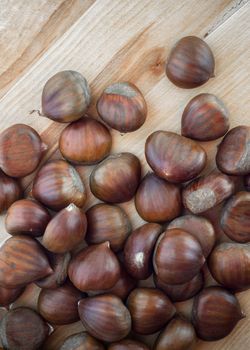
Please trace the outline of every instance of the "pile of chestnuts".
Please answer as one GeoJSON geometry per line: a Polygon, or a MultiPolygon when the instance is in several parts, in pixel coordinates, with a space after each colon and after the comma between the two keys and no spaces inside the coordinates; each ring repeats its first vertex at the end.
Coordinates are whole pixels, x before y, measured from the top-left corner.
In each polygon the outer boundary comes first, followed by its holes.
{"type": "MultiPolygon", "coordinates": [[[[141,161],[132,153],[111,154],[112,145],[111,128],[123,133],[135,131],[144,125],[147,115],[146,101],[138,88],[130,82],[119,82],[106,87],[96,104],[101,121],[85,114],[91,102],[91,92],[87,81],[80,73],[73,71],[62,71],[50,78],[43,88],[41,115],[61,123],[69,123],[62,132],[59,141],[62,159],[51,160],[39,167],[47,148],[38,133],[28,125],[14,124],[0,134],[0,212],[7,211],[5,222],[7,232],[12,236],[0,247],[0,306],[5,308],[0,325],[0,338],[3,348],[9,350],[25,350],[48,349],[48,344],[60,325],[64,327],[78,321],[82,323],[84,331],[61,336],[57,349],[64,350],[86,349],[91,350],[146,350],[151,348],[140,340],[155,333],[154,350],[186,350],[195,349],[197,338],[207,341],[215,341],[227,336],[244,316],[235,293],[250,287],[250,127],[241,125],[229,130],[229,113],[223,102],[213,94],[203,93],[195,96],[184,109],[181,121],[181,135],[165,130],[153,131],[145,141],[145,157],[152,170],[142,178],[141,161]],[[15,307],[15,302],[31,282],[40,288],[36,311],[24,305],[15,307]],[[207,164],[207,153],[198,141],[211,141],[221,138],[216,157],[217,168],[207,174],[203,172],[207,164]],[[129,216],[119,204],[133,199],[136,210],[145,223],[137,228],[132,227],[129,216]],[[31,190],[26,198],[19,179],[36,171],[31,190]],[[86,187],[76,166],[94,166],[86,187]],[[206,213],[214,209],[220,217],[220,228],[226,235],[218,237],[218,228],[206,213]],[[179,311],[178,302],[191,301],[192,309],[189,319],[179,311]],[[86,201],[89,191],[101,201],[86,210],[86,201]],[[213,282],[207,283],[207,268],[213,277],[213,282]]],[[[215,61],[212,51],[202,39],[190,36],[180,40],[168,55],[165,75],[177,86],[183,88],[195,88],[207,82],[214,74],[215,61]]]]}

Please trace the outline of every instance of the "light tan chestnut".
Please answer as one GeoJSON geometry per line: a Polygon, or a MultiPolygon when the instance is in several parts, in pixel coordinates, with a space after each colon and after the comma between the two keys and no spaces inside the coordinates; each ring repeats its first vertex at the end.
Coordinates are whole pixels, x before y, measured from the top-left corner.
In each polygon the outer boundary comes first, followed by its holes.
{"type": "Polygon", "coordinates": [[[16,201],[20,199],[22,195],[22,191],[21,187],[17,181],[17,180],[10,177],[6,175],[0,169],[0,213],[1,213],[6,210],[16,201]]]}

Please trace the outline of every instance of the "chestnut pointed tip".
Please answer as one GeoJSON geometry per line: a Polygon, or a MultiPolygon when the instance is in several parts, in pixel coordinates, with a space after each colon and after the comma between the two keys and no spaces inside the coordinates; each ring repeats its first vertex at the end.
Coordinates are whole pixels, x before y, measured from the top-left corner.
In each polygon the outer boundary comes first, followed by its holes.
{"type": "Polygon", "coordinates": [[[42,153],[45,153],[48,149],[48,145],[46,143],[42,142],[41,147],[42,153]]]}
{"type": "Polygon", "coordinates": [[[241,311],[240,316],[240,320],[245,318],[248,316],[244,313],[246,312],[241,311]]]}
{"type": "Polygon", "coordinates": [[[68,210],[69,212],[74,210],[78,208],[77,207],[74,203],[70,203],[66,208],[67,212],[68,210]]]}

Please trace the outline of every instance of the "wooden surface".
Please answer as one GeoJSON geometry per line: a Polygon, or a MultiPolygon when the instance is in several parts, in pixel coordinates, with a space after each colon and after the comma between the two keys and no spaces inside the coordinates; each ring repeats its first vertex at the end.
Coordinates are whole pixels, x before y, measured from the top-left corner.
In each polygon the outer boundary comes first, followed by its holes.
{"type": "MultiPolygon", "coordinates": [[[[141,160],[145,173],[147,169],[144,156],[144,145],[146,137],[154,130],[163,129],[179,132],[181,114],[187,102],[198,93],[209,92],[218,95],[226,104],[230,112],[231,127],[241,124],[250,125],[250,81],[249,77],[250,67],[249,37],[250,33],[250,1],[208,0],[119,0],[29,0],[28,2],[20,0],[0,0],[0,131],[16,122],[28,124],[36,129],[49,146],[49,150],[44,159],[60,157],[57,147],[57,140],[64,125],[56,124],[45,118],[38,117],[36,113],[30,114],[32,110],[40,108],[40,98],[43,85],[49,77],[60,70],[71,69],[81,72],[89,81],[93,96],[90,113],[96,117],[95,103],[103,88],[112,82],[123,80],[128,80],[136,84],[144,94],[148,105],[148,115],[146,123],[136,132],[124,135],[112,130],[113,142],[113,152],[128,151],[136,154],[141,160]],[[196,35],[205,39],[214,52],[216,64],[215,77],[202,87],[191,90],[178,89],[168,81],[164,73],[165,60],[170,49],[176,41],[186,35],[196,35]]],[[[197,349],[204,350],[250,350],[250,291],[239,294],[239,298],[243,309],[248,317],[239,324],[230,336],[220,341],[212,343],[198,342],[197,349]]],[[[209,155],[209,163],[206,171],[214,166],[214,157],[217,141],[202,143],[209,155]]],[[[135,228],[142,223],[132,203],[122,205],[130,216],[135,228]]],[[[86,185],[92,167],[78,167],[86,185]]],[[[0,239],[2,243],[7,237],[3,215],[0,220],[1,229],[0,239]]],[[[28,192],[34,175],[21,181],[28,192]]],[[[86,209],[95,201],[90,194],[86,209]]],[[[48,346],[47,350],[57,348],[48,346]]]]}

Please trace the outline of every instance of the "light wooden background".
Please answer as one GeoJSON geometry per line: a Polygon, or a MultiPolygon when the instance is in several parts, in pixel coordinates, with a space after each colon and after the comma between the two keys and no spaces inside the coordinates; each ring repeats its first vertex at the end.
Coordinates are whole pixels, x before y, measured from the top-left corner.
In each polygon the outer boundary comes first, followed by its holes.
{"type": "MultiPolygon", "coordinates": [[[[57,140],[64,125],[58,125],[45,118],[38,117],[35,113],[30,114],[30,110],[39,109],[42,88],[47,79],[59,70],[72,69],[81,72],[89,81],[93,97],[90,113],[96,117],[95,103],[103,88],[112,82],[123,80],[128,80],[136,84],[144,94],[148,105],[148,114],[147,121],[141,129],[134,133],[123,135],[113,131],[113,152],[129,150],[139,156],[146,172],[144,153],[144,145],[147,135],[158,128],[180,132],[180,120],[182,111],[187,102],[198,93],[209,92],[218,95],[225,103],[230,111],[231,127],[241,124],[250,125],[250,51],[250,4],[248,0],[236,1],[220,0],[75,0],[0,0],[0,131],[15,123],[26,123],[35,128],[50,147],[45,159],[61,156],[57,150],[57,140]],[[168,81],[164,73],[165,60],[170,49],[176,41],[186,35],[196,35],[205,39],[214,52],[216,64],[216,77],[200,88],[189,90],[178,89],[168,81]]],[[[250,350],[250,291],[239,294],[240,302],[248,318],[240,322],[229,337],[217,342],[211,343],[198,342],[197,350],[250,350]]],[[[136,212],[132,202],[122,205],[130,216],[135,228],[142,222],[136,212]]],[[[202,143],[209,155],[209,163],[207,169],[212,168],[217,141],[202,143]]],[[[30,286],[20,302],[33,306],[36,292],[34,286],[30,286]]],[[[91,167],[78,167],[86,185],[91,167]]],[[[0,241],[4,241],[7,237],[2,216],[0,222],[0,241]]],[[[29,190],[33,175],[23,180],[23,186],[29,190]]],[[[54,344],[47,344],[46,350],[57,349],[57,338],[54,344]]],[[[57,332],[61,338],[65,333],[65,327],[60,327],[57,332]]],[[[79,323],[67,330],[82,329],[79,323]]],[[[93,198],[89,196],[87,207],[93,203],[93,198]]]]}

